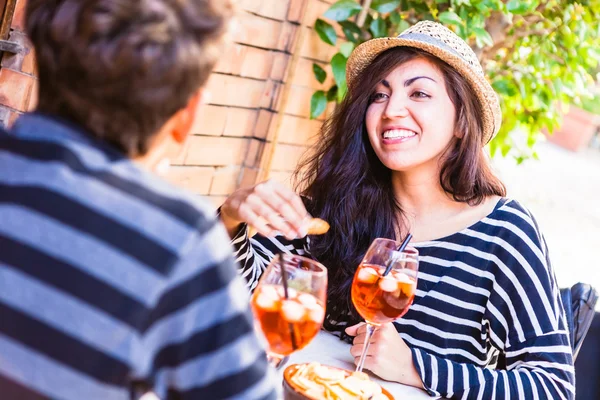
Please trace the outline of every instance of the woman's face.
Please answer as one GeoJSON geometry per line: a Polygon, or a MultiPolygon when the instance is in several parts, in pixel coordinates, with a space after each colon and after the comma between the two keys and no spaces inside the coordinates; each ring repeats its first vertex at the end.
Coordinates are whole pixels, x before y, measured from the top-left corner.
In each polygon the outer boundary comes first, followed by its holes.
{"type": "Polygon", "coordinates": [[[376,87],[366,114],[366,126],[370,142],[380,161],[388,168],[394,171],[408,172],[418,167],[429,166],[437,170],[440,158],[455,134],[455,107],[447,92],[443,73],[431,62],[424,58],[417,58],[400,65],[390,72],[376,87]]]}

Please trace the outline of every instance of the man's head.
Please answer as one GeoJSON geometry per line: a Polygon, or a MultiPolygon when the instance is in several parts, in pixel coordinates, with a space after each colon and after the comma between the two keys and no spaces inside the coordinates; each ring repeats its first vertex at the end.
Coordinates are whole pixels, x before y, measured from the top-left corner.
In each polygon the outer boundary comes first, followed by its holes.
{"type": "Polygon", "coordinates": [[[40,87],[38,111],[62,117],[83,127],[102,140],[108,142],[131,157],[140,157],[148,152],[156,135],[172,117],[187,106],[205,83],[222,50],[223,39],[233,8],[230,0],[29,0],[27,6],[27,32],[36,50],[40,87]]]}

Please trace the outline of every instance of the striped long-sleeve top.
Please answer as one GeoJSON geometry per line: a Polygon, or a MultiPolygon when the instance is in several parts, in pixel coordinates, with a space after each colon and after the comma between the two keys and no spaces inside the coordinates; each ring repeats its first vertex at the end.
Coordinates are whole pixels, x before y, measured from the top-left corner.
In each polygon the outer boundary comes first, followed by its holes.
{"type": "MultiPolygon", "coordinates": [[[[464,230],[440,239],[412,244],[420,251],[417,289],[413,304],[407,313],[395,322],[397,330],[412,350],[414,363],[426,389],[432,395],[461,399],[571,399],[575,397],[574,370],[568,330],[559,292],[549,260],[546,244],[532,215],[517,201],[503,198],[489,215],[464,230]],[[507,369],[495,369],[500,356],[505,357],[507,369]]],[[[260,275],[276,252],[284,252],[310,255],[310,243],[307,239],[288,241],[283,237],[267,238],[257,235],[248,241],[246,229],[240,229],[233,241],[237,258],[250,288],[254,288],[260,275]]],[[[345,323],[339,322],[339,331],[345,327],[345,323]]]]}
{"type": "Polygon", "coordinates": [[[0,400],[129,400],[131,383],[151,389],[163,399],[267,399],[276,397],[274,373],[268,366],[262,342],[254,334],[248,292],[235,267],[228,235],[216,218],[213,208],[154,177],[120,154],[83,132],[62,122],[37,115],[24,115],[10,133],[0,132],[0,400]]]}

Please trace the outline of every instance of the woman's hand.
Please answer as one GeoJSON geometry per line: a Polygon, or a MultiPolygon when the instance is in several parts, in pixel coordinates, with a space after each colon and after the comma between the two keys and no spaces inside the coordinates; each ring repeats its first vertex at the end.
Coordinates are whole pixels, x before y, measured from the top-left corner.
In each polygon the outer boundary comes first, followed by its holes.
{"type": "MultiPolygon", "coordinates": [[[[387,323],[379,327],[372,335],[364,364],[364,368],[369,370],[384,380],[393,381],[421,388],[423,387],[421,379],[413,363],[412,354],[411,350],[406,344],[394,327],[393,323],[387,323]]],[[[366,323],[360,323],[345,329],[348,335],[355,336],[350,352],[354,359],[355,364],[359,363],[360,357],[363,347],[366,334],[366,323]]]]}
{"type": "Polygon", "coordinates": [[[238,226],[243,222],[255,228],[262,236],[271,236],[280,231],[289,240],[307,235],[307,229],[310,217],[300,197],[290,189],[276,181],[270,180],[258,184],[252,187],[239,189],[230,195],[221,207],[221,218],[230,236],[234,234],[238,226]]]}

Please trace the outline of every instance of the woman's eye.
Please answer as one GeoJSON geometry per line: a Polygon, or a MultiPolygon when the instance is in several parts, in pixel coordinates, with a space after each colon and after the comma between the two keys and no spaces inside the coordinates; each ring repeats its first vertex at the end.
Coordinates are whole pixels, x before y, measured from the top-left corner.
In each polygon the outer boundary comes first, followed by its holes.
{"type": "Polygon", "coordinates": [[[379,92],[380,93],[376,93],[371,96],[371,102],[380,102],[386,99],[388,96],[387,94],[379,92]]]}
{"type": "Polygon", "coordinates": [[[415,91],[414,93],[413,91],[412,97],[413,97],[420,99],[424,99],[432,97],[430,96],[424,92],[420,91],[415,91]]]}

